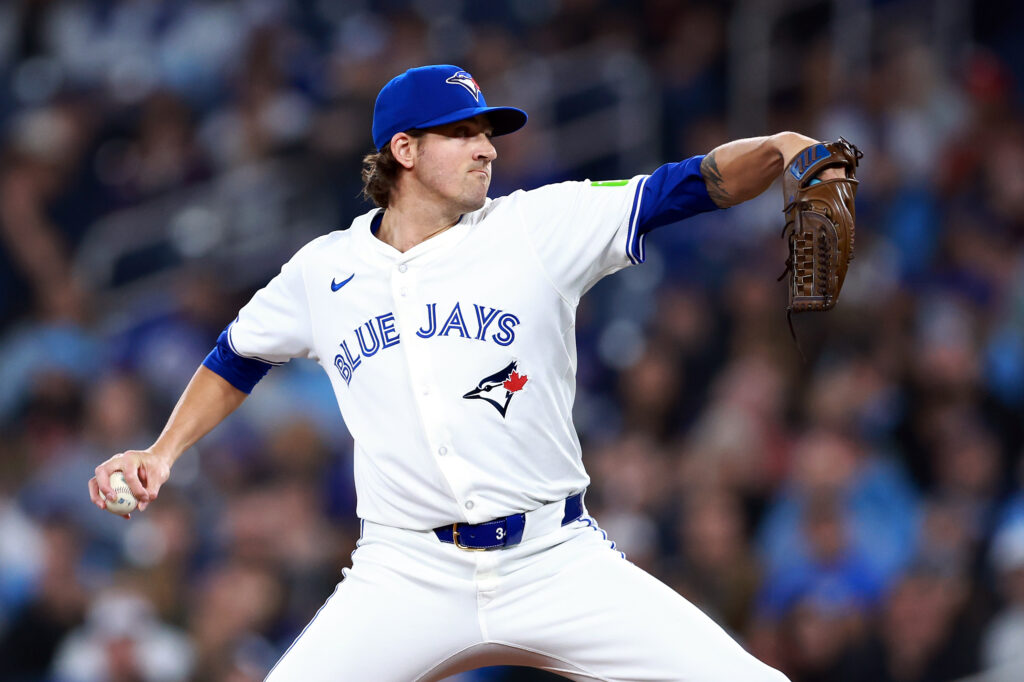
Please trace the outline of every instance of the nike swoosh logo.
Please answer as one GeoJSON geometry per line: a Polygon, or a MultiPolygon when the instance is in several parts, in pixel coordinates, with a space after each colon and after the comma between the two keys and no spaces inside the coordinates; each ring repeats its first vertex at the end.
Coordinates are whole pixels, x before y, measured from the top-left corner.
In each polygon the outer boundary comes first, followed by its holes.
{"type": "Polygon", "coordinates": [[[337,291],[347,284],[350,280],[351,281],[354,277],[355,272],[346,279],[339,283],[332,278],[331,288],[333,292],[337,291]]]}

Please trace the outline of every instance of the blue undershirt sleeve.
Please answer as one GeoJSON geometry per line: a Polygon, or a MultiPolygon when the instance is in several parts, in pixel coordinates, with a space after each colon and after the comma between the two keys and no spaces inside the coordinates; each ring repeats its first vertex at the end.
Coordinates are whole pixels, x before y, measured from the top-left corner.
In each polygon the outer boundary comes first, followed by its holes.
{"type": "Polygon", "coordinates": [[[643,186],[638,219],[638,234],[645,234],[658,227],[683,220],[699,213],[711,211],[718,208],[710,197],[703,177],[700,172],[700,165],[705,155],[699,155],[679,162],[662,165],[647,178],[643,186]]]}
{"type": "Polygon", "coordinates": [[[240,391],[249,394],[255,386],[267,373],[273,365],[257,359],[242,357],[233,351],[228,340],[228,328],[219,335],[215,346],[203,361],[203,365],[223,378],[240,391]]]}

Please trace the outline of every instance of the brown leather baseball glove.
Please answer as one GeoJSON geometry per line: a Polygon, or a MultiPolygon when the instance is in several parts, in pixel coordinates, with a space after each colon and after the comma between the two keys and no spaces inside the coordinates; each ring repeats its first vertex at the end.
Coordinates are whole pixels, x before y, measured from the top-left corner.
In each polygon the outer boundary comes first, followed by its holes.
{"type": "Polygon", "coordinates": [[[785,227],[781,236],[788,238],[789,252],[785,271],[779,279],[789,276],[789,291],[788,314],[806,311],[827,311],[834,307],[838,299],[854,249],[855,221],[854,199],[858,183],[854,173],[862,153],[852,144],[841,137],[837,142],[816,144],[806,148],[795,156],[783,173],[785,227]],[[845,168],[845,178],[821,180],[817,177],[824,169],[833,167],[845,168]]]}

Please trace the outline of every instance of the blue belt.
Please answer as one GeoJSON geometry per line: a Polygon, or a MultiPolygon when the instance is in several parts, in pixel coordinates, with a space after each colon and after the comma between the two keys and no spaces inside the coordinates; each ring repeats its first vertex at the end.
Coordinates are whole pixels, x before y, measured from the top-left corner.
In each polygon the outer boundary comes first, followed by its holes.
{"type": "MultiPolygon", "coordinates": [[[[526,513],[520,513],[478,524],[469,524],[459,523],[435,528],[434,532],[441,542],[454,544],[461,549],[480,551],[495,549],[517,545],[521,541],[525,527],[526,513]]],[[[564,526],[580,518],[583,514],[583,493],[581,492],[566,498],[564,514],[560,525],[564,526]]]]}

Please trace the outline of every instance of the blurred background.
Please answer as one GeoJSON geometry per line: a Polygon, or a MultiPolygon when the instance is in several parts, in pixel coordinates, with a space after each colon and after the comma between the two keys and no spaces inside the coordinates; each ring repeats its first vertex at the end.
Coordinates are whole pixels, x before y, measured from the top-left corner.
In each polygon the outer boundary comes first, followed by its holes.
{"type": "MultiPolygon", "coordinates": [[[[85,485],[96,465],[117,451],[148,446],[221,329],[299,246],[368,209],[358,196],[360,157],[369,150],[372,101],[387,79],[416,64],[453,62],[473,72],[490,103],[524,107],[531,123],[512,138],[500,138],[492,196],[561,179],[629,177],[740,137],[792,129],[823,139],[845,136],[862,149],[856,259],[836,311],[794,320],[808,362],[802,365],[785,326],[780,188],[744,205],[659,229],[647,240],[648,262],[598,284],[579,307],[577,425],[592,478],[587,506],[631,560],[677,589],[793,681],[1024,680],[1024,45],[1024,4],[994,0],[512,0],[492,3],[463,0],[25,0],[0,3],[0,651],[3,681],[258,681],[332,591],[358,535],[351,470],[352,444],[319,366],[301,360],[273,370],[239,412],[179,461],[157,504],[128,522],[90,506],[85,485]]],[[[526,669],[489,669],[458,679],[510,682],[553,678],[526,669]]]]}

